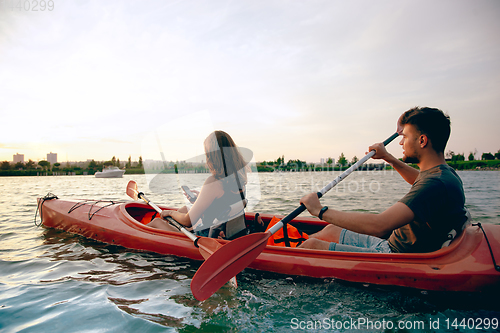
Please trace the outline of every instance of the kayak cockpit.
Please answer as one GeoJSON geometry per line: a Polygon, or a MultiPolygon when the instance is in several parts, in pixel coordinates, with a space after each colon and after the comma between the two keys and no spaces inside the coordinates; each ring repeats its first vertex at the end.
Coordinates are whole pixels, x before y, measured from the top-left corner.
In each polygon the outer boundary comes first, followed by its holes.
{"type": "MultiPolygon", "coordinates": [[[[393,253],[389,254],[324,251],[296,248],[273,246],[266,246],[269,251],[287,252],[289,251],[297,253],[306,252],[313,252],[318,255],[320,251],[322,256],[341,257],[347,256],[351,258],[377,260],[429,260],[452,256],[455,257],[458,252],[462,256],[474,251],[481,241],[481,237],[474,228],[467,228],[458,235],[455,238],[448,246],[434,252],[426,253],[393,253]]],[[[151,220],[158,216],[155,210],[147,205],[140,203],[127,203],[124,209],[129,216],[128,220],[133,220],[136,224],[144,225],[148,224],[151,220]]],[[[293,220],[291,224],[300,230],[308,234],[317,232],[325,227],[328,223],[316,218],[304,217],[293,220]]],[[[274,215],[270,214],[259,214],[266,226],[274,215]]],[[[255,213],[246,213],[245,218],[252,221],[255,217],[255,213]]],[[[176,208],[162,207],[162,209],[174,209],[176,208]]],[[[223,244],[228,241],[223,240],[219,240],[223,244]]]]}
{"type": "Polygon", "coordinates": [[[146,205],[139,204],[135,203],[130,203],[132,204],[127,204],[125,208],[126,212],[136,221],[140,223],[145,225],[152,221],[156,216],[157,218],[159,214],[152,208],[146,205]]]}

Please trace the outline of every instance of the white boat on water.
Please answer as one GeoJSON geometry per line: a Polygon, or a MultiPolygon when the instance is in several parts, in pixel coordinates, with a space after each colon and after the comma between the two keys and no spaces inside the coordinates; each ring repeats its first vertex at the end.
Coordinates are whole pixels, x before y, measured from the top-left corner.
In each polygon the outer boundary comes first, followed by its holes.
{"type": "Polygon", "coordinates": [[[95,175],[96,178],[122,178],[124,173],[125,173],[125,170],[119,169],[118,167],[114,166],[109,166],[111,167],[103,168],[102,172],[100,171],[96,172],[95,175]]]}

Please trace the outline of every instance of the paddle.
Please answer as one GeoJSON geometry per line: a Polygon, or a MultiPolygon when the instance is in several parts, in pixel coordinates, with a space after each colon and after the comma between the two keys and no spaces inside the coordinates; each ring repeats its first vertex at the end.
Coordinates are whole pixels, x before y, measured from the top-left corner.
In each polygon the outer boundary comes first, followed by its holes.
{"type": "MultiPolygon", "coordinates": [[[[194,245],[199,248],[201,255],[206,259],[211,256],[214,252],[222,246],[217,240],[213,238],[199,237],[190,232],[182,225],[173,219],[172,217],[168,216],[166,220],[194,242],[194,245]]],[[[160,214],[161,214],[162,210],[145,196],[144,193],[138,191],[138,187],[136,181],[130,180],[127,186],[126,192],[128,196],[135,200],[141,199],[143,200],[160,214]]]]}
{"type": "MultiPolygon", "coordinates": [[[[241,271],[256,259],[265,247],[269,238],[287,223],[307,209],[302,203],[300,206],[264,233],[256,233],[241,237],[224,245],[202,264],[191,281],[191,290],[195,298],[201,301],[206,300],[231,278],[241,271]]],[[[319,198],[344,179],[366,161],[377,153],[373,150],[366,155],[317,193],[319,198]]],[[[384,146],[388,144],[392,141],[399,135],[398,131],[383,142],[384,146]]]]}

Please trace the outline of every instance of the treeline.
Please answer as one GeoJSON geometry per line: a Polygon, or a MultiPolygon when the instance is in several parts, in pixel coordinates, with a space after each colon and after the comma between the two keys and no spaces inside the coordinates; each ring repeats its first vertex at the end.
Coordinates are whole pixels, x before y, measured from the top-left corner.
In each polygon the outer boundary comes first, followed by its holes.
{"type": "MultiPolygon", "coordinates": [[[[335,159],[328,157],[325,161],[325,163],[307,163],[306,161],[296,160],[289,160],[285,163],[284,155],[278,158],[274,161],[264,161],[257,164],[257,171],[262,172],[284,171],[291,172],[316,171],[341,171],[346,169],[360,160],[355,156],[349,161],[342,152],[338,159],[337,163],[335,163],[335,159]]],[[[375,164],[365,164],[360,166],[359,170],[381,170],[386,168],[390,168],[390,166],[384,163],[377,163],[375,164]]]]}
{"type": "MultiPolygon", "coordinates": [[[[355,155],[350,162],[342,152],[335,164],[335,159],[328,157],[324,163],[309,163],[299,160],[289,160],[285,163],[284,155],[278,158],[274,161],[265,161],[258,163],[257,168],[259,172],[287,171],[291,172],[310,171],[343,171],[359,160],[355,155]]],[[[480,160],[475,159],[477,152],[471,152],[468,157],[466,162],[464,154],[457,154],[452,151],[447,151],[446,156],[447,164],[457,170],[488,170],[500,168],[500,149],[497,153],[493,154],[489,152],[482,154],[480,160]]],[[[373,170],[392,169],[390,165],[382,163],[377,164],[363,164],[358,170],[373,170]]]]}
{"type": "Polygon", "coordinates": [[[46,160],[42,160],[37,163],[31,160],[25,163],[20,162],[14,163],[6,161],[1,162],[0,167],[0,176],[26,176],[49,175],[93,175],[98,171],[102,171],[104,167],[115,166],[120,168],[125,167],[126,171],[126,174],[131,174],[144,173],[144,169],[141,156],[138,161],[131,162],[131,156],[126,163],[121,162],[114,155],[110,161],[97,161],[93,160],[86,162],[67,162],[63,164],[59,163],[52,164],[46,160]]]}
{"type": "Polygon", "coordinates": [[[487,170],[491,169],[495,169],[495,170],[500,168],[500,150],[497,151],[497,153],[486,152],[482,154],[480,160],[476,160],[475,157],[477,155],[477,151],[469,153],[466,162],[465,153],[457,154],[451,150],[446,153],[447,163],[452,167],[457,170],[479,170],[483,169],[487,170]]]}
{"type": "Polygon", "coordinates": [[[483,160],[461,161],[447,161],[448,165],[457,170],[496,170],[500,169],[500,159],[495,159],[493,160],[483,160]]]}
{"type": "MultiPolygon", "coordinates": [[[[465,155],[464,153],[460,154],[457,154],[451,150],[446,153],[447,161],[455,162],[464,161],[465,161],[465,155]]],[[[500,150],[498,150],[498,152],[493,154],[490,152],[486,152],[481,155],[481,160],[485,161],[500,160],[500,150]]],[[[470,152],[467,159],[469,161],[475,161],[475,155],[477,154],[477,150],[476,152],[470,152]]]]}
{"type": "MultiPolygon", "coordinates": [[[[125,164],[114,156],[108,161],[98,161],[92,160],[87,162],[57,163],[52,164],[45,160],[41,160],[37,163],[33,161],[13,163],[6,161],[0,162],[0,176],[26,176],[49,175],[92,175],[106,167],[115,166],[126,170],[125,174],[145,174],[145,169],[141,155],[138,161],[132,161],[130,156],[125,164]]],[[[257,164],[253,171],[266,172],[282,171],[287,172],[320,171],[343,171],[359,160],[355,156],[349,161],[342,152],[336,161],[329,156],[324,163],[309,163],[298,159],[285,161],[284,154],[273,161],[264,161],[257,164]]],[[[457,170],[483,170],[500,169],[500,150],[496,153],[483,153],[480,160],[475,159],[476,152],[471,152],[466,159],[464,154],[457,154],[452,151],[446,153],[447,164],[457,170]]],[[[205,173],[209,171],[204,164],[195,164],[183,162],[161,162],[159,166],[152,168],[148,167],[147,172],[178,173],[205,173]]],[[[374,170],[391,169],[390,165],[383,163],[376,164],[364,164],[358,170],[374,170]]]]}

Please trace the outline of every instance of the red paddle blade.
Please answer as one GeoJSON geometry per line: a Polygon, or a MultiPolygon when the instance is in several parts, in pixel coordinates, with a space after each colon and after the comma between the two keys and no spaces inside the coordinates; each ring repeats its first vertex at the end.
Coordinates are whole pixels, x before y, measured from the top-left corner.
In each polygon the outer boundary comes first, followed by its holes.
{"type": "Polygon", "coordinates": [[[207,299],[234,276],[248,266],[263,250],[271,233],[268,232],[264,233],[257,233],[244,236],[224,245],[210,256],[201,266],[197,271],[191,282],[191,290],[195,298],[202,301],[207,299]]]}
{"type": "MultiPolygon", "coordinates": [[[[212,254],[222,247],[222,244],[212,238],[199,238],[197,244],[199,248],[200,253],[204,258],[205,260],[209,258],[212,254]]],[[[237,288],[237,283],[235,275],[234,277],[230,279],[228,283],[234,288],[237,288]]]]}
{"type": "Polygon", "coordinates": [[[138,200],[138,187],[136,182],[132,180],[128,183],[126,190],[127,195],[133,199],[136,200],[138,200]]]}
{"type": "Polygon", "coordinates": [[[216,239],[212,238],[199,237],[197,243],[200,253],[201,253],[205,260],[209,257],[220,248],[222,247],[222,244],[217,241],[216,239]]]}

